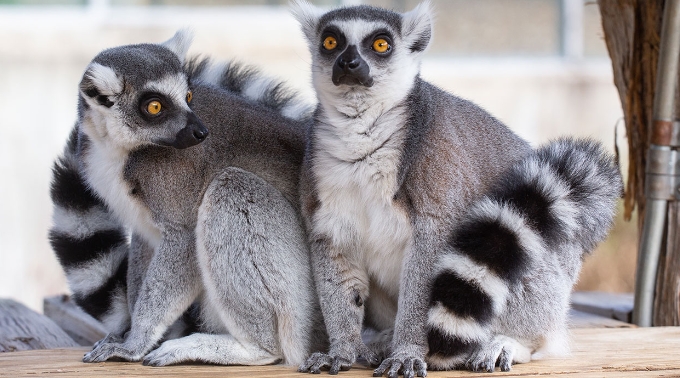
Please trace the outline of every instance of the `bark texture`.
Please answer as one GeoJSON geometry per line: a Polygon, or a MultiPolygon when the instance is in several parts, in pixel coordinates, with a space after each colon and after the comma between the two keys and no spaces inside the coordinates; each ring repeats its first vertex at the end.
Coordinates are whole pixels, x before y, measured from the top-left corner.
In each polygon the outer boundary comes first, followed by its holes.
{"type": "MultiPolygon", "coordinates": [[[[628,180],[626,186],[624,202],[624,218],[629,221],[636,206],[639,215],[644,214],[645,197],[644,192],[646,153],[649,146],[650,126],[652,122],[653,102],[659,52],[661,25],[664,0],[599,0],[600,9],[607,48],[612,61],[615,83],[622,103],[628,144],[629,157],[628,180]]],[[[641,225],[642,216],[638,218],[641,225]]]]}
{"type": "MultiPolygon", "coordinates": [[[[646,156],[650,142],[651,126],[653,122],[653,107],[661,34],[661,30],[665,0],[599,0],[600,9],[606,44],[612,61],[615,82],[623,107],[629,151],[629,165],[624,204],[624,218],[630,221],[633,211],[637,209],[640,229],[643,221],[645,201],[644,189],[646,156]]],[[[661,255],[656,287],[653,320],[654,326],[680,325],[680,205],[673,201],[669,206],[665,242],[661,255]]],[[[680,107],[680,96],[676,91],[675,102],[675,117],[677,120],[680,107]]]]}

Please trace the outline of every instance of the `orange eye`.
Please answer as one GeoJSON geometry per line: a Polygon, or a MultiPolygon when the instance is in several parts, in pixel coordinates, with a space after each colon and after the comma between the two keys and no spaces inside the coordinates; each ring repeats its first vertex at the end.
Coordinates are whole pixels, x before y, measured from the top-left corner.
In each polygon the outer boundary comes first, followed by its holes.
{"type": "Polygon", "coordinates": [[[331,36],[327,36],[329,37],[326,37],[323,43],[324,48],[327,50],[332,50],[336,48],[337,46],[337,39],[331,36]]]}
{"type": "Polygon", "coordinates": [[[192,92],[190,91],[189,91],[186,96],[186,101],[187,103],[191,103],[193,96],[192,92]]]}
{"type": "Polygon", "coordinates": [[[381,53],[387,52],[390,48],[390,46],[386,39],[380,38],[374,41],[372,46],[374,51],[381,53]]]}
{"type": "Polygon", "coordinates": [[[147,109],[148,113],[152,115],[156,115],[161,111],[162,107],[161,103],[159,101],[155,100],[150,102],[147,106],[147,109]]]}

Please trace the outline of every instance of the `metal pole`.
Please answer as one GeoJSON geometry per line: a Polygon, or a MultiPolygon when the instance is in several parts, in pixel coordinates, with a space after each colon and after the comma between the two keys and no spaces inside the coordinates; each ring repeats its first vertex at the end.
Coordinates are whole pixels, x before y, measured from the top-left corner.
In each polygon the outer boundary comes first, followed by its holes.
{"type": "Polygon", "coordinates": [[[654,121],[651,132],[651,141],[646,170],[646,206],[644,222],[640,243],[635,292],[635,304],[633,312],[633,322],[640,326],[652,326],[654,296],[659,259],[664,235],[667,211],[667,202],[675,198],[676,185],[674,167],[676,162],[671,160],[677,156],[671,148],[673,133],[674,101],[677,82],[678,62],[680,55],[680,0],[667,0],[664,9],[653,114],[654,121]]]}
{"type": "Polygon", "coordinates": [[[579,60],[583,58],[584,50],[584,9],[585,7],[584,0],[562,0],[560,9],[561,23],[560,27],[561,53],[563,57],[574,60],[579,60]]]}

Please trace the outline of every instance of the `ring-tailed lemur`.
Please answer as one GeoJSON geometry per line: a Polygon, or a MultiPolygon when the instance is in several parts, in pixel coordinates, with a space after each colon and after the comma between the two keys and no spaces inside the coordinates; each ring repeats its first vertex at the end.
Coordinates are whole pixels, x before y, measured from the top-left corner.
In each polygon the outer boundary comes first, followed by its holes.
{"type": "Polygon", "coordinates": [[[123,46],[103,51],[89,64],[80,84],[78,118],[64,155],[55,166],[52,195],[55,206],[55,224],[50,234],[54,249],[64,267],[77,303],[108,325],[113,334],[96,344],[83,360],[89,362],[118,358],[134,361],[144,358],[144,363],[157,366],[189,361],[231,364],[301,363],[311,349],[324,344],[323,327],[311,273],[308,251],[298,203],[298,181],[307,123],[294,117],[304,113],[305,105],[285,91],[282,85],[245,68],[196,62],[185,69],[183,63],[190,38],[180,31],[163,45],[146,44],[123,46]],[[201,313],[194,314],[200,333],[167,341],[147,355],[173,323],[195,300],[201,313]],[[128,228],[133,233],[128,244],[128,228]]]}
{"type": "MultiPolygon", "coordinates": [[[[478,309],[476,290],[509,290],[504,283],[491,280],[459,287],[458,281],[446,281],[445,273],[455,268],[449,264],[443,272],[439,266],[454,260],[448,242],[466,219],[466,210],[489,190],[502,175],[531,152],[530,146],[501,123],[475,104],[447,93],[419,77],[421,56],[430,43],[432,28],[430,3],[424,2],[408,13],[402,14],[369,6],[342,7],[325,13],[302,0],[293,3],[293,11],[308,41],[312,57],[312,80],[319,102],[308,138],[301,178],[301,204],[309,234],[313,268],[325,321],[331,342],[329,353],[314,353],[299,369],[315,373],[327,367],[331,374],[350,368],[359,355],[375,365],[379,357],[361,341],[360,333],[363,325],[383,330],[394,328],[390,354],[373,373],[393,377],[401,373],[406,377],[426,375],[425,355],[438,356],[437,345],[448,350],[459,348],[440,337],[440,344],[428,343],[428,330],[438,330],[434,314],[428,329],[428,312],[434,275],[440,278],[437,295],[445,297],[449,290],[462,298],[463,305],[478,309]]],[[[488,270],[483,261],[457,267],[473,277],[476,270],[488,270]]],[[[542,310],[534,304],[541,296],[528,294],[521,305],[542,310]]],[[[593,216],[605,219],[613,212],[612,208],[593,208],[586,211],[604,211],[593,216]]],[[[507,265],[512,277],[522,274],[524,265],[507,265]]],[[[547,234],[547,246],[560,242],[557,234],[547,234]]],[[[457,318],[442,312],[441,323],[456,322],[457,318]]],[[[608,222],[595,225],[598,235],[606,233],[608,222]]],[[[557,292],[570,289],[571,285],[561,280],[557,292]]],[[[581,160],[564,159],[565,169],[581,160]]],[[[480,323],[478,328],[491,333],[488,323],[480,323]]],[[[588,171],[588,176],[578,178],[588,182],[596,172],[588,171]]],[[[587,203],[592,199],[575,196],[573,200],[587,203]]],[[[619,182],[611,181],[603,184],[616,188],[619,182]]],[[[558,164],[550,154],[546,160],[558,164]]],[[[596,154],[584,160],[601,158],[596,154]]]]}

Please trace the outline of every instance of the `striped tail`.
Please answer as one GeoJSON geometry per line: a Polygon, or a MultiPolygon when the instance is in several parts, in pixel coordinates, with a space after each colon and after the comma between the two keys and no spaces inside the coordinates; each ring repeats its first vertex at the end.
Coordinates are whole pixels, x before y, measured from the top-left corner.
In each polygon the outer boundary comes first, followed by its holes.
{"type": "Polygon", "coordinates": [[[239,63],[234,61],[214,63],[208,58],[195,57],[185,64],[185,69],[193,81],[218,87],[265,106],[278,112],[284,116],[299,121],[310,121],[316,105],[306,100],[296,92],[287,87],[285,83],[277,79],[262,74],[257,68],[239,63]]]}
{"type": "MultiPolygon", "coordinates": [[[[564,138],[534,151],[514,165],[499,181],[488,194],[473,204],[449,239],[448,248],[440,259],[432,288],[428,322],[429,366],[436,369],[448,369],[462,367],[473,352],[492,337],[491,323],[504,312],[509,297],[514,294],[518,297],[531,294],[516,294],[512,291],[524,276],[530,274],[533,260],[552,261],[574,284],[584,254],[591,252],[597,244],[605,238],[613,222],[617,200],[622,194],[622,183],[615,160],[595,141],[564,138]]],[[[571,290],[571,288],[554,288],[543,284],[543,290],[571,290]]]]}
{"type": "Polygon", "coordinates": [[[53,225],[49,232],[49,240],[55,253],[66,274],[74,301],[86,312],[103,323],[107,331],[121,333],[129,326],[130,318],[127,301],[126,283],[128,244],[127,232],[115,218],[105,205],[87,186],[80,172],[77,157],[78,130],[75,126],[68,140],[63,156],[55,161],[51,186],[51,197],[54,206],[53,225]]]}

